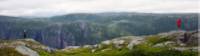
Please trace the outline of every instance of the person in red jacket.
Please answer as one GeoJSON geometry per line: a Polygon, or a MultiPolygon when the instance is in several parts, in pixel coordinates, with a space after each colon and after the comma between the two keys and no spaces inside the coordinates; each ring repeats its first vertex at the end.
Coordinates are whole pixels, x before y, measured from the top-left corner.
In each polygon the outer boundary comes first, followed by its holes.
{"type": "Polygon", "coordinates": [[[177,26],[179,30],[181,29],[181,25],[182,21],[181,18],[178,18],[176,21],[177,26]]]}

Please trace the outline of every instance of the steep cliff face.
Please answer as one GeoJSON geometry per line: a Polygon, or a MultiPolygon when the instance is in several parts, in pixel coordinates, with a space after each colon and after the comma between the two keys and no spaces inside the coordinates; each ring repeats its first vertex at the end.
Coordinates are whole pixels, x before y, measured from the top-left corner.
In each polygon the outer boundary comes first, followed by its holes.
{"type": "Polygon", "coordinates": [[[184,21],[188,21],[189,22],[183,24],[185,25],[180,29],[189,31],[198,29],[198,14],[196,13],[176,14],[161,14],[141,13],[105,13],[89,14],[79,13],[77,14],[71,14],[58,16],[47,18],[24,18],[16,17],[4,16],[0,16],[0,39],[10,40],[15,39],[22,39],[23,37],[23,31],[26,30],[26,33],[28,38],[32,38],[41,43],[55,48],[62,48],[66,46],[76,46],[88,44],[94,44],[99,43],[102,41],[112,39],[117,37],[135,35],[133,36],[148,35],[155,34],[163,32],[169,32],[167,31],[177,30],[176,23],[176,19],[179,18],[184,21]],[[188,19],[189,16],[189,21],[188,19]]]}

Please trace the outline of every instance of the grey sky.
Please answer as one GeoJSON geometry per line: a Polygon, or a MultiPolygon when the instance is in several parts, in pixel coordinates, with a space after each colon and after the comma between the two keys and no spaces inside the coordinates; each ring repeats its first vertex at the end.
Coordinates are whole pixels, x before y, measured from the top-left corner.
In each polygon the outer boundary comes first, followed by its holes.
{"type": "Polygon", "coordinates": [[[0,15],[4,15],[19,16],[35,16],[39,15],[41,16],[56,15],[70,13],[83,13],[87,12],[91,13],[96,12],[133,12],[140,12],[164,13],[172,13],[176,12],[180,13],[195,12],[199,12],[198,7],[198,0],[0,0],[0,15]]]}

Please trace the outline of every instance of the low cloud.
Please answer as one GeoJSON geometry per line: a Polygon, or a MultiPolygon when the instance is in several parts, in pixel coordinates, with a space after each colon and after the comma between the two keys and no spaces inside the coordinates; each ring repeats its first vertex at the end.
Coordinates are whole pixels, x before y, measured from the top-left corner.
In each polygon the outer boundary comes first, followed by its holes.
{"type": "Polygon", "coordinates": [[[177,12],[181,13],[190,12],[198,12],[198,0],[0,0],[0,15],[4,15],[19,16],[36,16],[40,15],[45,16],[70,13],[74,13],[87,12],[91,13],[96,12],[115,12],[119,11],[134,12],[143,12],[162,13],[166,13],[177,12]]]}

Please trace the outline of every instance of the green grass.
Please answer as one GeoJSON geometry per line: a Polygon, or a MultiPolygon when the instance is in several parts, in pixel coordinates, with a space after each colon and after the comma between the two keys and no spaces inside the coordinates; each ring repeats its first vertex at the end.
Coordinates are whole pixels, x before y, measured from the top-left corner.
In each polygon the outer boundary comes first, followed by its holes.
{"type": "Polygon", "coordinates": [[[164,42],[173,40],[173,37],[168,36],[164,36],[154,35],[152,36],[146,37],[146,42],[153,45],[164,42]]]}
{"type": "Polygon", "coordinates": [[[125,47],[120,48],[116,48],[113,43],[108,45],[104,44],[98,44],[102,46],[101,47],[95,48],[94,47],[95,52],[90,51],[94,49],[87,48],[83,48],[71,49],[67,51],[57,51],[50,53],[47,52],[43,50],[40,50],[39,53],[41,56],[198,56],[198,52],[190,51],[192,50],[179,51],[172,49],[173,48],[169,46],[155,47],[154,46],[155,44],[162,43],[168,41],[173,40],[173,38],[168,36],[162,37],[164,36],[158,36],[156,35],[152,36],[148,36],[148,38],[146,38],[145,42],[135,46],[134,45],[132,50],[130,50],[124,46],[125,47]]]}
{"type": "MultiPolygon", "coordinates": [[[[152,35],[154,36],[149,36],[144,40],[146,41],[138,45],[133,46],[133,48],[134,49],[130,50],[126,47],[128,44],[124,44],[122,48],[117,48],[116,49],[115,44],[112,43],[107,45],[105,44],[98,44],[102,46],[101,47],[93,48],[84,48],[70,49],[66,51],[59,50],[51,52],[47,52],[46,50],[38,48],[31,48],[31,46],[28,47],[36,51],[37,51],[40,56],[198,56],[198,52],[192,51],[190,50],[178,51],[171,48],[173,47],[169,46],[165,46],[157,47],[153,46],[159,43],[163,43],[164,42],[173,40],[173,37],[166,36],[162,37],[164,36],[152,35]],[[95,50],[93,53],[92,50],[95,50]]],[[[24,56],[22,55],[16,51],[15,50],[14,48],[10,48],[6,47],[8,48],[0,48],[0,56],[24,56]]],[[[30,43],[28,44],[32,44],[34,43],[30,43]]]]}
{"type": "Polygon", "coordinates": [[[0,56],[23,56],[23,55],[17,52],[14,48],[4,47],[5,48],[0,48],[0,56]]]}
{"type": "Polygon", "coordinates": [[[131,56],[198,56],[198,52],[194,52],[189,50],[181,51],[179,51],[172,49],[170,51],[169,47],[153,47],[143,44],[145,45],[140,45],[136,47],[132,50],[130,51],[128,55],[131,56]]]}
{"type": "Polygon", "coordinates": [[[133,50],[130,50],[126,48],[114,49],[116,48],[110,48],[110,47],[99,50],[94,51],[96,52],[91,52],[91,49],[83,48],[74,49],[66,52],[67,51],[57,51],[50,53],[43,50],[38,52],[40,53],[39,54],[42,56],[198,56],[198,54],[199,53],[188,50],[182,51],[172,50],[174,49],[169,50],[169,47],[153,47],[147,44],[141,44],[136,46],[135,47],[134,45],[133,50]],[[102,51],[103,50],[105,51],[102,51]]]}

